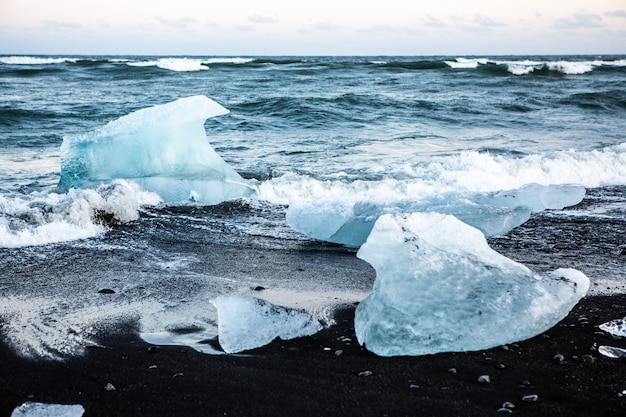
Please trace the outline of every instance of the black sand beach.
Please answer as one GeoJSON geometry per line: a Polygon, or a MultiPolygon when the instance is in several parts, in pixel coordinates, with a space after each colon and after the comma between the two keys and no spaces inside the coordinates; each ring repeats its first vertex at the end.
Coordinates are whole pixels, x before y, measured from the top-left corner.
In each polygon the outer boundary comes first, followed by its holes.
{"type": "MultiPolygon", "coordinates": [[[[14,408],[27,401],[84,405],[86,416],[481,416],[508,414],[530,416],[619,416],[626,410],[626,361],[603,357],[597,350],[601,344],[626,348],[626,338],[619,339],[599,330],[598,325],[610,320],[626,316],[624,222],[607,222],[600,218],[554,217],[549,212],[537,216],[505,237],[490,240],[494,249],[538,271],[570,266],[586,273],[592,281],[592,290],[561,323],[533,339],[484,351],[461,353],[443,353],[431,356],[383,358],[371,354],[357,344],[353,327],[354,304],[336,313],[336,324],[313,336],[290,341],[276,341],[265,347],[240,355],[206,355],[184,347],[150,345],[139,339],[137,324],[131,321],[120,324],[115,332],[100,337],[101,347],[89,347],[85,355],[58,361],[19,358],[6,344],[0,344],[0,415],[9,415],[14,408]],[[479,383],[479,377],[489,375],[490,383],[479,383]],[[113,384],[115,390],[105,390],[107,384],[113,384]]],[[[340,272],[340,268],[329,268],[343,261],[355,267],[352,254],[303,248],[299,252],[289,248],[289,256],[276,249],[262,251],[265,255],[255,258],[255,269],[260,272],[303,269],[302,273],[328,275],[340,272]]],[[[231,268],[238,263],[237,253],[249,260],[255,251],[234,251],[231,245],[216,243],[211,249],[211,256],[227,258],[231,268]]],[[[371,285],[371,273],[363,273],[364,285],[371,285]]],[[[358,279],[358,269],[350,279],[358,279]]],[[[592,204],[592,197],[581,204],[592,204]]]]}
{"type": "Polygon", "coordinates": [[[210,356],[182,347],[154,347],[133,336],[133,326],[121,329],[118,335],[103,340],[104,348],[91,348],[85,356],[63,361],[36,361],[18,358],[3,345],[0,351],[0,415],[10,415],[12,409],[26,401],[84,405],[86,416],[413,416],[483,416],[509,413],[499,410],[507,401],[515,405],[512,414],[530,416],[619,416],[626,408],[626,361],[605,358],[597,352],[597,346],[604,344],[626,348],[626,340],[615,340],[597,329],[596,325],[626,313],[626,295],[590,297],[583,300],[564,321],[549,331],[530,340],[481,352],[449,353],[420,357],[381,358],[367,352],[355,342],[352,324],[353,309],[342,310],[337,317],[338,324],[311,337],[286,342],[278,341],[245,355],[210,356]],[[480,375],[489,375],[490,383],[478,383],[480,375]],[[104,390],[109,383],[115,387],[114,391],[104,390]],[[560,353],[565,360],[554,359],[560,353]]]}

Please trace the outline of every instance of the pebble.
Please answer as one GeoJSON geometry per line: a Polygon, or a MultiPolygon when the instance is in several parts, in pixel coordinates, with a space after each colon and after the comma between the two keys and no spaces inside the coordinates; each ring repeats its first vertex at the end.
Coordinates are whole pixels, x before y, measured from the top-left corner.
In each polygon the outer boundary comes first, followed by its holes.
{"type": "Polygon", "coordinates": [[[184,376],[184,373],[177,373],[172,376],[175,378],[184,376]]]}
{"type": "Polygon", "coordinates": [[[583,363],[591,365],[592,364],[595,362],[595,357],[591,355],[585,354],[587,355],[582,355],[581,358],[583,363]]]}
{"type": "Polygon", "coordinates": [[[491,382],[490,379],[489,375],[483,375],[479,376],[477,382],[483,384],[488,384],[491,382]]]}
{"type": "Polygon", "coordinates": [[[457,374],[457,369],[453,367],[454,368],[449,368],[447,372],[451,374],[457,374]]]}
{"type": "Polygon", "coordinates": [[[497,410],[497,412],[502,413],[512,413],[514,412],[510,409],[502,407],[497,410]]]}
{"type": "Polygon", "coordinates": [[[496,367],[497,369],[502,370],[506,368],[506,365],[502,363],[499,363],[496,367]]]}
{"type": "Polygon", "coordinates": [[[368,370],[366,371],[359,372],[358,376],[361,377],[367,377],[372,375],[373,373],[374,372],[368,370]]]}
{"type": "Polygon", "coordinates": [[[110,383],[107,383],[104,388],[104,390],[111,392],[109,391],[115,391],[116,389],[114,385],[110,383]]]}
{"type": "Polygon", "coordinates": [[[335,353],[336,356],[340,356],[343,355],[344,351],[342,350],[336,350],[335,353]]]}
{"type": "Polygon", "coordinates": [[[156,369],[157,369],[157,365],[152,365],[148,367],[149,370],[156,369]]]}
{"type": "Polygon", "coordinates": [[[560,363],[562,363],[565,359],[564,355],[559,353],[559,354],[554,355],[554,357],[552,357],[560,363]]]}
{"type": "Polygon", "coordinates": [[[532,394],[530,395],[526,395],[522,397],[522,401],[529,402],[534,402],[538,401],[539,398],[538,395],[532,394]]]}
{"type": "Polygon", "coordinates": [[[511,402],[507,402],[509,401],[502,403],[502,408],[510,409],[514,409],[517,407],[511,402]]]}
{"type": "Polygon", "coordinates": [[[150,346],[147,350],[148,353],[158,353],[160,350],[161,349],[157,346],[150,346]]]}
{"type": "Polygon", "coordinates": [[[104,288],[99,290],[98,293],[103,294],[113,294],[116,292],[113,290],[108,288],[104,288]]]}

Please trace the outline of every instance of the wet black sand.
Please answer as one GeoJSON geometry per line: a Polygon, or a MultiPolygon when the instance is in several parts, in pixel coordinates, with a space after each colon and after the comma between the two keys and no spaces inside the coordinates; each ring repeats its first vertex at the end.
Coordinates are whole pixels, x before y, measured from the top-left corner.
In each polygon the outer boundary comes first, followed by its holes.
{"type": "MultiPolygon", "coordinates": [[[[538,271],[566,267],[576,268],[587,274],[592,282],[591,293],[581,301],[563,321],[545,333],[530,340],[481,352],[449,353],[419,357],[380,358],[357,345],[352,324],[354,305],[337,312],[337,324],[311,337],[286,342],[280,341],[246,354],[210,356],[184,347],[161,346],[156,348],[140,340],[135,322],[120,323],[116,332],[103,335],[100,341],[103,347],[90,347],[85,355],[60,361],[33,360],[20,357],[0,342],[0,416],[8,416],[14,408],[27,401],[84,405],[86,416],[443,416],[474,416],[507,415],[507,411],[498,411],[506,401],[514,404],[513,415],[533,416],[622,416],[626,410],[626,361],[607,358],[597,352],[598,345],[626,347],[626,339],[616,339],[598,329],[600,323],[626,316],[626,249],[624,219],[609,221],[600,217],[561,217],[547,213],[538,215],[505,237],[490,240],[493,249],[538,271]],[[480,375],[489,375],[490,383],[478,383],[480,375]],[[109,382],[116,388],[111,391],[104,390],[109,382]]],[[[282,261],[286,272],[313,256],[303,269],[307,274],[336,274],[341,268],[329,269],[324,259],[331,265],[354,255],[316,250],[312,252],[303,247],[300,254],[290,247],[288,259],[280,250],[261,250],[255,265],[257,272],[274,271],[272,263],[282,261]]],[[[233,266],[238,262],[231,246],[214,244],[215,256],[229,256],[233,266]]],[[[362,273],[362,279],[371,280],[370,273],[362,273]]],[[[593,195],[582,204],[593,204],[593,195]]]]}
{"type": "Polygon", "coordinates": [[[431,356],[382,358],[363,350],[355,341],[352,324],[353,307],[338,313],[337,324],[311,337],[286,342],[278,341],[245,355],[210,356],[182,347],[152,347],[133,335],[132,325],[120,328],[120,333],[105,340],[102,348],[90,348],[85,356],[62,361],[35,361],[17,357],[2,344],[0,348],[0,415],[10,415],[11,410],[25,401],[84,405],[86,416],[270,416],[485,416],[509,413],[496,411],[506,402],[514,403],[513,414],[531,416],[618,416],[626,410],[626,361],[605,358],[596,351],[598,345],[626,346],[626,340],[617,340],[596,328],[602,322],[626,315],[626,295],[587,297],[556,327],[530,340],[486,351],[463,353],[445,353],[431,356]],[[490,384],[478,383],[480,375],[490,375],[490,384]],[[537,395],[537,401],[523,401],[523,396],[537,395]],[[115,387],[114,391],[104,390],[109,383],[115,387]],[[557,354],[563,355],[564,362],[554,358],[557,354]]]}

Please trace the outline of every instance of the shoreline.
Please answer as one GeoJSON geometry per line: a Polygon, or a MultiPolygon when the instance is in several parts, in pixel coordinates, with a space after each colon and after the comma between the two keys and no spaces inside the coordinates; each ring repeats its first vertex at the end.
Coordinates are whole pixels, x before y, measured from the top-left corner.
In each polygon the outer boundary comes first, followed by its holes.
{"type": "Polygon", "coordinates": [[[267,346],[238,355],[208,355],[180,346],[154,346],[140,340],[135,323],[120,323],[116,332],[101,340],[101,347],[89,347],[85,355],[60,361],[35,360],[18,357],[4,344],[0,344],[0,415],[9,415],[14,408],[27,401],[83,405],[86,416],[178,415],[279,416],[422,415],[453,416],[482,416],[494,413],[506,402],[513,402],[515,415],[586,416],[618,415],[626,406],[626,361],[607,358],[596,352],[599,345],[626,347],[626,338],[617,339],[597,328],[601,323],[626,316],[626,294],[585,297],[562,322],[543,334],[525,341],[484,351],[440,354],[417,357],[379,357],[365,350],[356,342],[352,322],[354,307],[337,311],[336,324],[313,336],[287,341],[276,340],[267,346]],[[482,384],[477,381],[480,375],[489,375],[491,383],[482,384]],[[527,401],[522,397],[538,395],[536,401],[527,401]],[[109,383],[115,387],[114,391],[104,390],[109,383]],[[563,362],[554,357],[563,354],[563,362]]]}
{"type": "MultiPolygon", "coordinates": [[[[333,325],[312,336],[290,341],[278,341],[241,355],[205,355],[185,346],[153,346],[140,339],[141,326],[134,315],[98,330],[94,339],[102,347],[87,347],[84,355],[67,357],[64,361],[25,358],[12,351],[5,338],[10,320],[0,321],[0,413],[5,416],[27,401],[61,404],[81,404],[85,410],[84,416],[351,416],[486,416],[497,412],[506,401],[515,404],[514,415],[539,416],[618,416],[626,407],[626,361],[603,357],[596,350],[602,345],[626,348],[626,338],[617,339],[598,329],[597,325],[626,316],[626,247],[623,241],[624,220],[608,221],[600,216],[557,216],[541,212],[505,236],[489,239],[490,246],[496,251],[539,272],[570,266],[585,273],[591,281],[591,290],[558,325],[532,339],[483,351],[389,358],[378,357],[359,346],[354,336],[353,317],[355,303],[335,312],[333,325]],[[489,374],[491,383],[479,384],[478,377],[489,374]],[[522,397],[537,394],[537,401],[522,401],[522,397]],[[115,387],[114,392],[103,389],[109,383],[115,387]]],[[[341,247],[317,242],[293,242],[200,228],[183,238],[170,236],[147,216],[135,223],[113,230],[100,240],[79,245],[57,245],[45,256],[38,256],[39,250],[24,249],[9,251],[13,257],[5,276],[5,296],[39,300],[46,296],[65,301],[67,313],[84,306],[101,308],[109,302],[164,297],[174,303],[204,302],[191,297],[213,287],[213,277],[263,298],[264,291],[281,301],[289,292],[328,291],[352,294],[370,289],[374,278],[374,268],[341,247]],[[149,248],[135,253],[126,246],[113,246],[138,230],[145,230],[140,239],[149,248]],[[115,290],[115,294],[98,294],[103,287],[115,290]],[[257,284],[266,288],[255,294],[257,284]],[[153,257],[141,259],[148,252],[153,257]]],[[[64,317],[42,310],[49,315],[27,324],[37,326],[40,319],[51,321],[64,317]]],[[[593,193],[580,204],[584,210],[594,206],[593,193]]],[[[305,300],[293,299],[294,307],[305,300]]]]}

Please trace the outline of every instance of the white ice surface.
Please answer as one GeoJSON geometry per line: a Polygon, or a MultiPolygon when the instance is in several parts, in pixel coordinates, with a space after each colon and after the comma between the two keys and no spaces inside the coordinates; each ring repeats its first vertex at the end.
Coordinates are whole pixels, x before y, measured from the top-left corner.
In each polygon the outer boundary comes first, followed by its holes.
{"type": "Polygon", "coordinates": [[[419,212],[435,212],[453,215],[468,224],[477,228],[486,236],[502,235],[527,221],[531,213],[551,209],[559,209],[579,203],[585,195],[585,188],[577,185],[558,185],[544,186],[537,184],[528,184],[518,189],[495,192],[449,192],[414,200],[405,199],[401,200],[361,201],[354,202],[346,199],[299,202],[290,205],[287,212],[287,222],[295,229],[315,239],[341,244],[352,247],[358,247],[365,242],[378,217],[386,213],[419,212]]]}
{"type": "Polygon", "coordinates": [[[451,351],[469,351],[485,349],[530,338],[550,328],[567,315],[571,309],[586,293],[589,287],[589,280],[583,273],[570,269],[561,269],[542,275],[534,273],[525,266],[500,255],[489,247],[482,233],[452,216],[435,213],[413,213],[405,215],[384,215],[379,218],[367,241],[360,249],[357,256],[365,260],[375,268],[377,276],[372,293],[356,308],[355,327],[358,340],[369,350],[381,356],[420,355],[451,351]]]}
{"type": "Polygon", "coordinates": [[[626,337],[626,316],[625,318],[612,320],[608,322],[604,323],[599,326],[600,329],[609,333],[615,336],[626,337]]]}
{"type": "Polygon", "coordinates": [[[219,340],[220,346],[228,353],[235,353],[263,346],[278,338],[286,340],[307,336],[317,333],[322,327],[318,320],[307,312],[275,305],[267,301],[255,297],[237,296],[220,296],[215,299],[214,304],[217,308],[218,318],[219,340]]]}
{"type": "Polygon", "coordinates": [[[12,412],[11,417],[82,417],[85,411],[82,405],[70,405],[50,404],[34,402],[26,402],[18,407],[12,412]]]}

